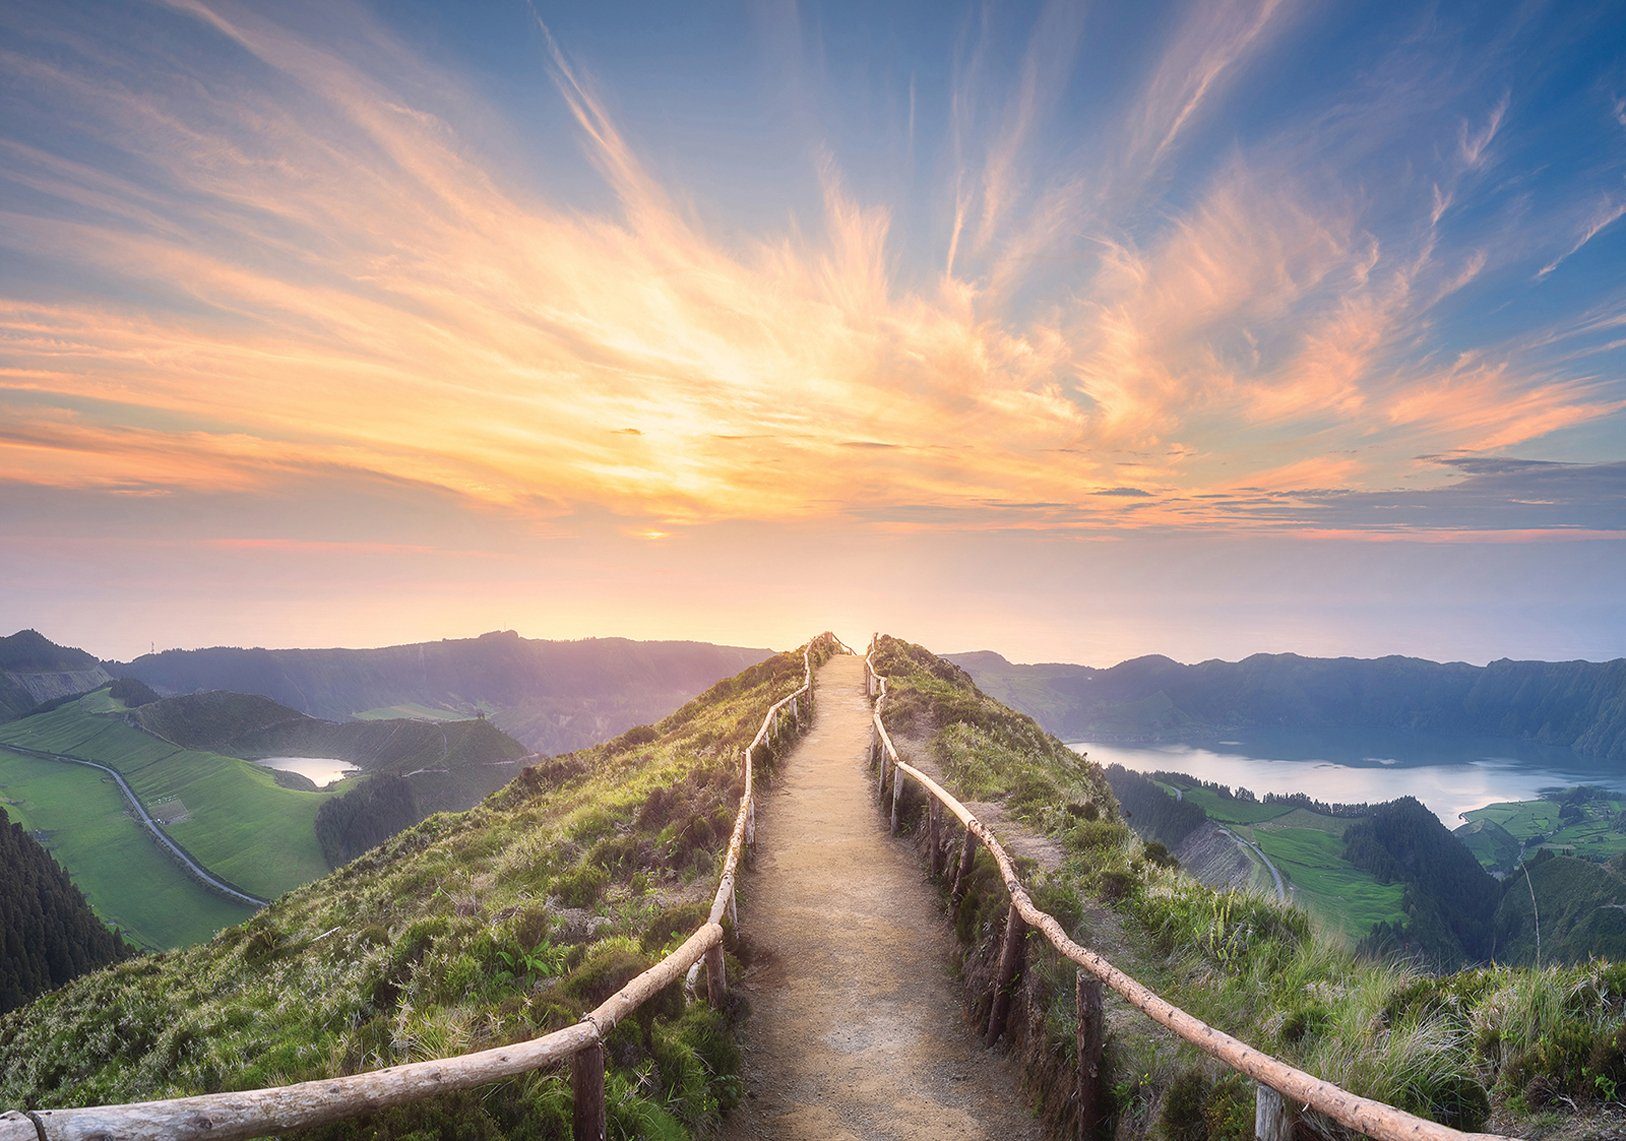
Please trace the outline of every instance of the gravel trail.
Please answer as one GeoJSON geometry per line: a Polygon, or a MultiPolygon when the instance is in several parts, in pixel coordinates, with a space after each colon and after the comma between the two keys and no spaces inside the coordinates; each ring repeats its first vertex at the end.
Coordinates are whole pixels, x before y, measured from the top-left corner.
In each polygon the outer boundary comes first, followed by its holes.
{"type": "Polygon", "coordinates": [[[762,802],[752,868],[743,884],[739,922],[754,956],[743,985],[751,1008],[744,1026],[746,1098],[724,1123],[723,1138],[985,1138],[1014,1141],[1042,1136],[1020,1092],[1015,1067],[999,1052],[985,1049],[966,1018],[951,955],[952,933],[910,845],[887,836],[865,763],[870,717],[860,658],[840,654],[820,669],[816,722],[780,768],[772,794],[762,802]]]}

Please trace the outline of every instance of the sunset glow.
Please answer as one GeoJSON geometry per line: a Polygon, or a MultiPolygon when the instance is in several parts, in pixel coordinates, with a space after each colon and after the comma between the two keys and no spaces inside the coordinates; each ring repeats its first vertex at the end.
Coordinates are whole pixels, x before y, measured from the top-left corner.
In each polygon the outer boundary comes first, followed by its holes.
{"type": "Polygon", "coordinates": [[[12,4],[0,19],[0,399],[0,626],[38,625],[108,655],[145,651],[150,638],[284,645],[405,641],[510,626],[539,637],[608,633],[787,644],[836,621],[1031,657],[1101,662],[1153,650],[1186,657],[1267,649],[1450,656],[1617,656],[1626,642],[1626,115],[1625,20],[1552,8],[1502,16],[1467,5],[1383,14],[1278,1],[1167,6],[969,6],[949,22],[912,8],[774,5],[635,18],[520,3],[431,8],[172,2],[152,5],[12,4]]]}

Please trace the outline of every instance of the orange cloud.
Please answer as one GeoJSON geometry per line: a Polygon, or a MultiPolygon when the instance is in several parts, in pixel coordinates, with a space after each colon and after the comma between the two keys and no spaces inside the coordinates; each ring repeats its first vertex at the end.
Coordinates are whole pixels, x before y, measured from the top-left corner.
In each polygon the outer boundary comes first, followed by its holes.
{"type": "MultiPolygon", "coordinates": [[[[18,182],[72,209],[6,215],[0,240],[36,259],[81,267],[112,286],[98,302],[0,298],[1,480],[121,491],[186,488],[262,491],[290,473],[325,466],[433,485],[480,503],[543,517],[586,508],[636,520],[648,538],[683,523],[733,519],[873,519],[904,527],[1138,527],[1225,522],[1225,510],[1175,501],[1215,489],[1392,481],[1418,451],[1505,447],[1606,414],[1621,405],[1507,359],[1466,370],[1396,372],[1390,365],[1427,321],[1427,307],[1479,272],[1433,266],[1430,245],[1385,256],[1360,224],[1358,203],[1327,200],[1267,163],[1229,162],[1192,205],[1142,243],[1096,212],[1113,197],[1081,174],[1028,196],[1024,145],[1067,69],[1078,27],[1056,6],[1035,38],[1006,117],[1012,129],[957,204],[943,259],[923,281],[900,270],[893,207],[861,200],[826,156],[819,217],[740,240],[714,236],[644,162],[588,75],[548,39],[556,84],[615,208],[566,208],[500,178],[458,130],[487,109],[382,37],[374,69],[303,40],[266,18],[177,0],[172,5],[252,54],[275,80],[201,105],[196,92],[130,91],[110,79],[30,61],[26,80],[88,124],[103,147],[162,159],[146,182],[5,142],[18,182]],[[1018,302],[1042,252],[1089,221],[1090,257],[1053,297],[1018,302]],[[413,100],[376,76],[410,67],[422,80],[413,100]],[[1359,462],[1323,458],[1377,438],[1389,448],[1359,462]],[[1100,494],[1125,485],[1159,489],[1149,497],[1100,494]]],[[[1272,2],[1198,19],[1156,70],[1126,144],[1125,165],[1153,168],[1289,9],[1272,2]]],[[[1463,140],[1464,162],[1482,162],[1495,122],[1463,140]]],[[[1418,207],[1438,224],[1443,191],[1418,207]]]]}

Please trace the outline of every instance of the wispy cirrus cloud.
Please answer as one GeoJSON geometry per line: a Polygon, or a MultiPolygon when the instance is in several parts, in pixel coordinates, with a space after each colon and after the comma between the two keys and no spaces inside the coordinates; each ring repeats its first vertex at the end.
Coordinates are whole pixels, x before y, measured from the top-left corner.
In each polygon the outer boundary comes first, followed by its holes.
{"type": "MultiPolygon", "coordinates": [[[[872,521],[891,526],[1087,530],[1257,527],[1260,488],[1279,526],[1327,527],[1327,499],[1425,481],[1443,512],[1467,469],[1418,463],[1418,453],[1500,452],[1614,415],[1624,404],[1619,374],[1574,362],[1609,351],[1597,323],[1443,333],[1460,292],[1517,269],[1517,249],[1451,231],[1457,216],[1483,208],[1516,106],[1508,93],[1429,116],[1412,148],[1433,164],[1369,186],[1358,127],[1318,158],[1298,119],[1239,140],[1177,179],[1185,153],[1303,15],[1288,2],[1196,6],[1148,56],[1126,111],[1089,140],[1058,147],[1091,25],[1079,5],[1047,7],[1008,73],[976,40],[949,91],[945,228],[917,264],[895,236],[906,202],[867,199],[827,141],[817,141],[817,208],[772,231],[719,235],[622,122],[610,91],[537,19],[535,53],[604,192],[587,203],[483,150],[496,110],[474,90],[357,13],[341,48],[251,8],[172,0],[176,39],[121,43],[115,31],[32,16],[56,51],[9,50],[11,120],[58,124],[58,137],[1,137],[0,242],[53,284],[0,279],[0,481],[109,493],[214,487],[263,494],[296,471],[410,480],[538,521],[590,509],[667,528],[718,519],[872,521]]],[[[1382,91],[1360,90],[1337,107],[1367,99],[1380,129],[1400,116],[1382,91]]],[[[1569,253],[1600,235],[1618,214],[1591,227],[1569,253]]]]}

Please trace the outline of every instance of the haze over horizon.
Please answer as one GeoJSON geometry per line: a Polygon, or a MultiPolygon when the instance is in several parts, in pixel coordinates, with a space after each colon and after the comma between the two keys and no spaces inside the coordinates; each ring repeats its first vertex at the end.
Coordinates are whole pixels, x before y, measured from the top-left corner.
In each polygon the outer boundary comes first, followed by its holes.
{"type": "Polygon", "coordinates": [[[122,659],[165,645],[377,646],[512,628],[532,637],[628,636],[787,646],[817,630],[897,632],[943,651],[995,649],[1013,660],[1108,664],[1150,652],[1188,661],[1265,651],[1452,659],[1622,657],[1626,640],[1626,9],[1440,3],[1423,12],[1260,2],[989,6],[794,4],[609,10],[537,2],[253,5],[166,0],[145,5],[14,2],[0,21],[0,623],[122,659]]]}

